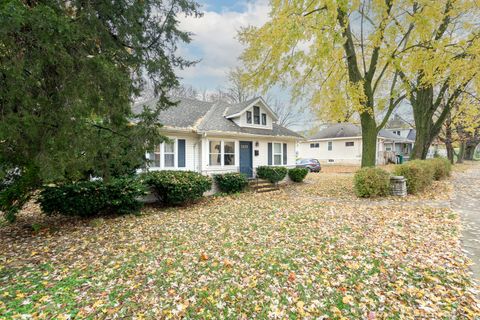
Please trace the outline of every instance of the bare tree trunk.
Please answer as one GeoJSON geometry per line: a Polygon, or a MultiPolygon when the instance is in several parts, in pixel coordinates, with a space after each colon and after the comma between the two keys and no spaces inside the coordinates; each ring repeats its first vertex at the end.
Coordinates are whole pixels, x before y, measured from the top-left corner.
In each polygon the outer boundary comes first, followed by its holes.
{"type": "Polygon", "coordinates": [[[446,122],[445,138],[444,142],[446,146],[447,156],[449,160],[453,165],[454,161],[454,150],[452,142],[452,131],[450,123],[450,121],[446,122]]]}
{"type": "Polygon", "coordinates": [[[463,140],[460,145],[460,149],[459,150],[457,159],[457,163],[463,163],[465,152],[465,143],[463,140]]]}

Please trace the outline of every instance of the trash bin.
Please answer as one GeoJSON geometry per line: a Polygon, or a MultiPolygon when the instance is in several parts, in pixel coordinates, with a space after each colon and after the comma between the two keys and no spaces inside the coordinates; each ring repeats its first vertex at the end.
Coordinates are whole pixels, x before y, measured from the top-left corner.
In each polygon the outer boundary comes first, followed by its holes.
{"type": "Polygon", "coordinates": [[[396,155],[397,159],[397,164],[403,164],[403,155],[396,155]]]}

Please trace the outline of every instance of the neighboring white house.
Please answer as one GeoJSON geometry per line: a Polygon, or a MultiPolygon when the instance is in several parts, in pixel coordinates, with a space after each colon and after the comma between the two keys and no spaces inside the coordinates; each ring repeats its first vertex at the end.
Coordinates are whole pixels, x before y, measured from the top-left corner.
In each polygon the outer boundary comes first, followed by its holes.
{"type": "MultiPolygon", "coordinates": [[[[296,133],[277,124],[277,116],[261,97],[257,97],[248,101],[236,104],[228,104],[224,102],[207,102],[184,98],[174,99],[179,101],[178,105],[167,109],[161,112],[158,120],[163,125],[162,130],[165,135],[171,139],[172,143],[162,143],[151,153],[146,156],[151,160],[147,170],[190,170],[209,175],[217,173],[234,172],[240,172],[246,174],[249,178],[255,176],[255,169],[259,166],[269,165],[295,167],[296,153],[296,142],[303,138],[296,133]]],[[[146,102],[139,103],[134,106],[134,112],[140,113],[144,107],[150,107],[156,104],[158,100],[154,99],[146,102]]]]}
{"type": "Polygon", "coordinates": [[[404,140],[397,141],[395,144],[392,143],[384,145],[387,151],[394,151],[396,155],[401,155],[404,160],[409,160],[412,152],[416,136],[416,131],[410,124],[397,114],[395,114],[393,118],[389,121],[385,128],[385,130],[390,132],[404,140]]]}
{"type": "MultiPolygon", "coordinates": [[[[391,144],[386,144],[386,150],[393,150],[397,155],[401,155],[405,160],[409,160],[412,152],[416,136],[416,131],[413,126],[396,113],[395,115],[389,122],[384,129],[404,139],[403,141],[398,141],[395,145],[391,144]]],[[[438,155],[438,156],[447,157],[447,153],[444,144],[439,141],[439,139],[435,139],[432,143],[428,151],[427,158],[432,158],[438,155]]]]}
{"type": "MultiPolygon", "coordinates": [[[[361,128],[359,125],[348,123],[338,123],[329,126],[310,138],[300,141],[298,145],[298,158],[313,158],[317,159],[324,164],[339,164],[360,165],[362,154],[362,137],[361,128]]],[[[392,149],[387,150],[387,147],[392,148],[394,144],[400,143],[407,140],[403,138],[385,130],[380,130],[377,139],[377,164],[384,164],[390,161],[396,161],[395,154],[392,149]]]]}

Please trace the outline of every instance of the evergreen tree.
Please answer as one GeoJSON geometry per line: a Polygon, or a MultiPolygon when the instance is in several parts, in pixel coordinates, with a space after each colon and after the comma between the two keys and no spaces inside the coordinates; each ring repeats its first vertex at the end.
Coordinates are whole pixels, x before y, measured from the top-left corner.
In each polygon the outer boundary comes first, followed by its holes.
{"type": "Polygon", "coordinates": [[[55,181],[84,179],[89,172],[108,179],[112,175],[124,173],[139,165],[145,152],[164,139],[160,133],[157,118],[159,111],[173,105],[166,96],[167,91],[179,84],[174,69],[186,68],[194,63],[176,55],[178,43],[190,41],[190,34],[178,29],[178,14],[199,16],[198,4],[191,0],[95,1],[74,0],[70,1],[47,0],[41,1],[7,0],[0,3],[0,178],[3,182],[1,187],[0,208],[10,219],[19,210],[32,192],[42,184],[55,181]],[[133,116],[131,106],[135,97],[139,96],[146,82],[152,83],[155,94],[160,97],[157,108],[133,116]]]}

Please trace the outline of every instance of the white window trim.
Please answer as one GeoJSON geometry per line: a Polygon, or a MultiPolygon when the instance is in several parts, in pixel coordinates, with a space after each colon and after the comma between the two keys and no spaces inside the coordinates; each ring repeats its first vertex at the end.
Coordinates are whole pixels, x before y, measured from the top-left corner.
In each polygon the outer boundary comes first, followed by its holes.
{"type": "Polygon", "coordinates": [[[327,144],[327,151],[333,151],[333,141],[328,141],[327,144]]]}
{"type": "MultiPolygon", "coordinates": [[[[208,149],[208,166],[211,167],[224,167],[231,168],[236,166],[237,164],[237,141],[232,139],[208,139],[207,143],[208,149]],[[210,162],[210,158],[211,154],[218,154],[216,153],[212,153],[210,149],[210,142],[212,141],[220,141],[220,159],[221,164],[219,165],[211,165],[210,162]],[[234,144],[234,164],[232,165],[226,165],[224,164],[225,148],[225,142],[233,142],[234,144]]],[[[229,153],[227,154],[231,154],[233,153],[229,153]]]]}
{"type": "MultiPolygon", "coordinates": [[[[174,156],[174,166],[172,167],[166,167],[165,164],[165,144],[164,142],[160,143],[160,166],[155,166],[155,163],[150,162],[148,165],[148,169],[165,170],[178,169],[178,161],[177,138],[170,138],[170,139],[173,143],[173,153],[171,152],[167,153],[169,154],[173,154],[174,156]]],[[[155,149],[152,153],[148,153],[147,151],[146,156],[148,160],[149,158],[149,154],[155,154],[155,149]]]]}
{"type": "Polygon", "coordinates": [[[163,163],[161,163],[163,168],[170,169],[175,169],[178,167],[177,156],[177,139],[172,139],[173,145],[173,152],[169,152],[167,153],[165,150],[167,144],[165,143],[166,142],[162,143],[163,150],[163,154],[161,158],[161,161],[163,161],[163,163]],[[168,166],[168,168],[165,164],[165,157],[167,154],[173,154],[174,158],[174,165],[172,166],[168,166]]]}
{"type": "MultiPolygon", "coordinates": [[[[272,142],[272,166],[280,166],[284,165],[283,162],[283,143],[281,142],[272,142]],[[275,153],[275,144],[280,144],[280,153],[275,153]],[[280,155],[280,164],[275,164],[275,155],[280,155]]],[[[287,163],[288,165],[288,162],[287,163]]]]}

